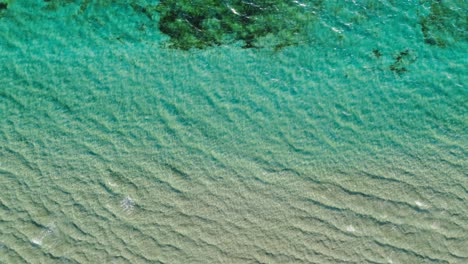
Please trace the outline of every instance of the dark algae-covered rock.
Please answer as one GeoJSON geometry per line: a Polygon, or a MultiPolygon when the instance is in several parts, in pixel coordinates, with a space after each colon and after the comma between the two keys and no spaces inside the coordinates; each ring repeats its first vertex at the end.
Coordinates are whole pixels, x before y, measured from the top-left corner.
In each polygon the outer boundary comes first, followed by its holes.
{"type": "Polygon", "coordinates": [[[390,65],[390,70],[399,74],[401,74],[407,72],[407,67],[411,64],[415,62],[417,58],[415,54],[411,51],[411,50],[407,49],[405,50],[400,52],[395,56],[395,60],[393,64],[390,65]]]}
{"type": "Polygon", "coordinates": [[[379,51],[381,50],[375,49],[372,50],[373,55],[377,58],[380,58],[382,55],[383,54],[379,51]]]}
{"type": "MultiPolygon", "coordinates": [[[[304,6],[297,1],[271,0],[228,0],[224,1],[212,0],[161,0],[155,10],[160,13],[159,28],[161,32],[169,36],[169,46],[175,48],[186,50],[193,48],[203,48],[225,44],[241,42],[244,48],[267,47],[279,48],[296,44],[301,41],[302,34],[313,12],[305,12],[304,6]]],[[[322,1],[316,1],[315,5],[322,1]]]]}
{"type": "Polygon", "coordinates": [[[3,0],[0,0],[0,11],[4,10],[8,8],[8,2],[3,0]]]}
{"type": "Polygon", "coordinates": [[[0,0],[0,19],[3,18],[4,14],[8,11],[6,11],[8,8],[10,0],[0,0]]]}
{"type": "Polygon", "coordinates": [[[430,10],[430,13],[421,17],[420,22],[421,28],[424,38],[424,43],[440,47],[445,47],[454,41],[468,41],[468,1],[464,0],[454,0],[450,1],[434,0],[425,0],[421,2],[430,10]]]}

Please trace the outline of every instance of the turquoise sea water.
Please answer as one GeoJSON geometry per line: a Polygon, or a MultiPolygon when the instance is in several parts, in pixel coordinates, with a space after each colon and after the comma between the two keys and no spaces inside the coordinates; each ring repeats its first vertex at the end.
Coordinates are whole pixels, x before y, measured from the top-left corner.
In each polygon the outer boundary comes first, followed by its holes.
{"type": "MultiPolygon", "coordinates": [[[[442,1],[451,12],[438,15],[429,41],[422,30],[421,20],[434,14],[434,1],[325,1],[308,28],[307,41],[276,51],[265,49],[243,49],[238,45],[227,45],[200,50],[183,51],[166,48],[162,44],[167,38],[158,31],[157,23],[129,6],[130,1],[63,1],[15,0],[0,15],[0,263],[468,263],[467,101],[468,63],[467,21],[468,5],[466,1],[442,1]]],[[[306,8],[311,2],[297,1],[306,8]]]]}

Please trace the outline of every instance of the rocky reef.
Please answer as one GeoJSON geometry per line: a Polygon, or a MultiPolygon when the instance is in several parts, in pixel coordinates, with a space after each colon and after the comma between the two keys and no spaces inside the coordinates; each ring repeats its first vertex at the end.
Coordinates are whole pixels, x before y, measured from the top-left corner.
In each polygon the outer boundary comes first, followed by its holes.
{"type": "Polygon", "coordinates": [[[4,10],[8,8],[9,1],[4,0],[0,0],[0,13],[3,9],[4,10]]]}
{"type": "Polygon", "coordinates": [[[420,23],[425,43],[431,45],[441,47],[443,48],[456,41],[468,41],[468,2],[461,0],[446,1],[436,0],[426,0],[421,3],[426,6],[431,12],[425,16],[421,16],[420,23]]]}
{"type": "Polygon", "coordinates": [[[277,49],[299,43],[304,36],[303,32],[314,13],[306,8],[312,4],[315,8],[322,1],[308,1],[307,5],[296,1],[270,0],[229,0],[225,1],[209,0],[161,0],[155,9],[159,14],[159,28],[161,32],[169,36],[168,46],[175,48],[185,50],[196,48],[200,49],[212,46],[241,42],[243,48],[270,47],[277,49]]]}

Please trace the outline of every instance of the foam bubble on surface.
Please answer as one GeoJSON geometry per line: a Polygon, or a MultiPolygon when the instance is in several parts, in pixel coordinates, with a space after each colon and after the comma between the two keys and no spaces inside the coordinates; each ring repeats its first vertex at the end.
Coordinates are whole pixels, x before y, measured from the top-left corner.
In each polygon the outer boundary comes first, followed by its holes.
{"type": "Polygon", "coordinates": [[[348,225],[346,228],[346,231],[351,232],[355,232],[356,231],[354,227],[352,225],[348,225]]]}
{"type": "Polygon", "coordinates": [[[126,212],[131,213],[129,212],[133,211],[135,204],[134,200],[131,197],[127,196],[125,198],[124,197],[120,203],[121,207],[124,212],[126,212]]]}

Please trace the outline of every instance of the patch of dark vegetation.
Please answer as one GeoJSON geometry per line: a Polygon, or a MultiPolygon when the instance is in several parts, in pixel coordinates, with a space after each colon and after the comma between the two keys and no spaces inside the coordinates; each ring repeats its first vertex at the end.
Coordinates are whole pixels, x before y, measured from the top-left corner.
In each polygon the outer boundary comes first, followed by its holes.
{"type": "Polygon", "coordinates": [[[2,19],[5,15],[9,6],[10,0],[0,0],[0,19],[2,19]]]}
{"type": "Polygon", "coordinates": [[[416,55],[411,51],[411,50],[407,49],[405,50],[400,52],[395,56],[395,60],[394,63],[389,66],[390,70],[399,74],[401,74],[407,72],[407,67],[416,61],[417,59],[416,55]]]}
{"type": "MultiPolygon", "coordinates": [[[[201,49],[213,46],[241,42],[243,48],[273,47],[275,50],[300,43],[306,35],[305,30],[314,12],[298,1],[270,0],[229,0],[225,1],[213,0],[161,0],[155,10],[160,13],[159,30],[170,37],[168,43],[170,47],[185,50],[193,48],[201,49]]],[[[319,1],[309,1],[307,4],[316,8],[323,2],[319,1]]]]}
{"type": "Polygon", "coordinates": [[[424,42],[427,44],[444,48],[454,41],[468,41],[468,5],[466,0],[455,0],[450,2],[438,0],[423,0],[421,4],[429,4],[430,12],[428,15],[421,17],[420,22],[421,28],[424,38],[424,42]]]}
{"type": "Polygon", "coordinates": [[[7,9],[8,7],[8,3],[6,2],[0,1],[0,11],[3,10],[7,9]]]}
{"type": "Polygon", "coordinates": [[[378,49],[373,49],[373,51],[372,51],[374,56],[377,58],[379,58],[383,55],[382,54],[378,49]]]}

